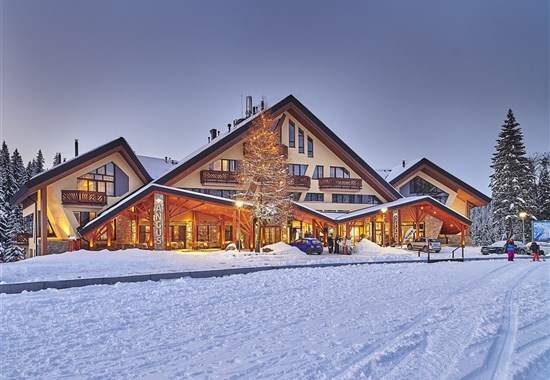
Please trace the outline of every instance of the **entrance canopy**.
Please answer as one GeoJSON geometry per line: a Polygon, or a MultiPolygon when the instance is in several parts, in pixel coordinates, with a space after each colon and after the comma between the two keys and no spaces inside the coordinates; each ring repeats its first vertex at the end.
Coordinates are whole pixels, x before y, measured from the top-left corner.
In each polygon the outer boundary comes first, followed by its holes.
{"type": "Polygon", "coordinates": [[[335,223],[347,223],[363,219],[367,217],[375,216],[381,214],[385,214],[390,211],[399,211],[402,215],[402,219],[409,219],[417,223],[425,219],[428,215],[437,219],[444,223],[440,233],[453,234],[457,234],[463,232],[463,230],[471,225],[471,221],[467,218],[429,196],[414,196],[404,198],[391,202],[355,211],[335,218],[335,223]]]}

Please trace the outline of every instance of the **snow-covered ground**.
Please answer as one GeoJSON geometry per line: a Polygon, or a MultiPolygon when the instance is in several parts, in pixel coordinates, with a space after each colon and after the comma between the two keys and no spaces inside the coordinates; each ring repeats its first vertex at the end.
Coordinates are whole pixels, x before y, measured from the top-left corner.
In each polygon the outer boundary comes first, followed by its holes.
{"type": "MultiPolygon", "coordinates": [[[[419,260],[417,252],[399,248],[381,247],[364,239],[354,247],[352,255],[342,255],[330,254],[326,251],[321,255],[307,255],[295,248],[283,243],[278,243],[268,246],[273,251],[261,253],[228,251],[208,252],[178,252],[172,251],[158,252],[135,249],[120,251],[101,251],[97,252],[85,251],[69,252],[62,254],[37,257],[14,263],[0,264],[0,283],[8,283],[116,276],[201,270],[264,266],[296,265],[324,263],[374,262],[402,260],[419,260]]],[[[465,257],[482,257],[479,247],[466,247],[465,257]]],[[[441,253],[432,253],[433,258],[451,257],[452,248],[444,247],[441,253]]],[[[425,261],[428,255],[423,252],[420,259],[425,261]]],[[[457,250],[454,255],[461,256],[461,251],[457,250]]]]}
{"type": "MultiPolygon", "coordinates": [[[[286,269],[217,278],[168,280],[164,281],[91,286],[61,290],[52,289],[11,295],[1,294],[0,354],[2,379],[359,379],[548,379],[550,370],[550,262],[492,260],[460,263],[411,263],[286,269]]],[[[112,253],[113,266],[134,266],[126,258],[132,256],[112,253]]]]}

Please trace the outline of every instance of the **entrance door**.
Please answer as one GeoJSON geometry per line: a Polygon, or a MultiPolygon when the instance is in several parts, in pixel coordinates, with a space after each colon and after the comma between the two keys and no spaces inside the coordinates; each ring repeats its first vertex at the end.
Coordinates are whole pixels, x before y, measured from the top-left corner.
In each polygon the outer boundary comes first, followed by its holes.
{"type": "Polygon", "coordinates": [[[203,244],[205,248],[217,248],[221,247],[220,238],[220,225],[197,225],[197,239],[198,243],[203,244]]]}

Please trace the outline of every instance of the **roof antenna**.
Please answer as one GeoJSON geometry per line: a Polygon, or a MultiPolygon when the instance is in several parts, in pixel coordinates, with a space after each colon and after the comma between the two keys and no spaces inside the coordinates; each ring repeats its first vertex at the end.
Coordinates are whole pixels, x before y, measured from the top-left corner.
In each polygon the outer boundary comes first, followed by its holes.
{"type": "Polygon", "coordinates": [[[244,116],[243,100],[243,96],[241,93],[241,118],[245,117],[244,116]]]}

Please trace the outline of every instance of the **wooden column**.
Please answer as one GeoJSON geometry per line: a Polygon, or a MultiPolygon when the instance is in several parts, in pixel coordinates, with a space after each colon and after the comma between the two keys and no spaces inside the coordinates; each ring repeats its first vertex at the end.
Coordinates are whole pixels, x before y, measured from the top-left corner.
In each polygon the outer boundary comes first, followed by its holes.
{"type": "Polygon", "coordinates": [[[110,250],[112,249],[112,238],[113,232],[112,225],[112,221],[110,221],[106,224],[107,232],[107,249],[110,250]]]}
{"type": "Polygon", "coordinates": [[[134,243],[137,245],[135,246],[139,246],[140,242],[139,241],[140,234],[139,227],[139,215],[136,211],[133,216],[134,221],[135,225],[135,234],[134,239],[135,239],[134,243]]]}
{"type": "Polygon", "coordinates": [[[48,236],[48,232],[47,209],[47,188],[45,185],[40,191],[40,198],[41,218],[40,222],[41,230],[41,241],[40,245],[41,249],[41,255],[45,255],[48,254],[48,241],[47,243],[48,236]]]}
{"type": "Polygon", "coordinates": [[[169,204],[169,196],[165,194],[164,199],[164,216],[165,238],[165,249],[170,250],[171,248],[171,242],[170,225],[169,204]]]}
{"type": "Polygon", "coordinates": [[[197,241],[197,228],[196,211],[192,211],[192,250],[193,248],[197,241]]]}
{"type": "Polygon", "coordinates": [[[149,239],[147,243],[148,247],[146,248],[152,250],[154,249],[154,200],[153,203],[150,208],[149,213],[149,225],[150,229],[149,230],[149,239]]]}

